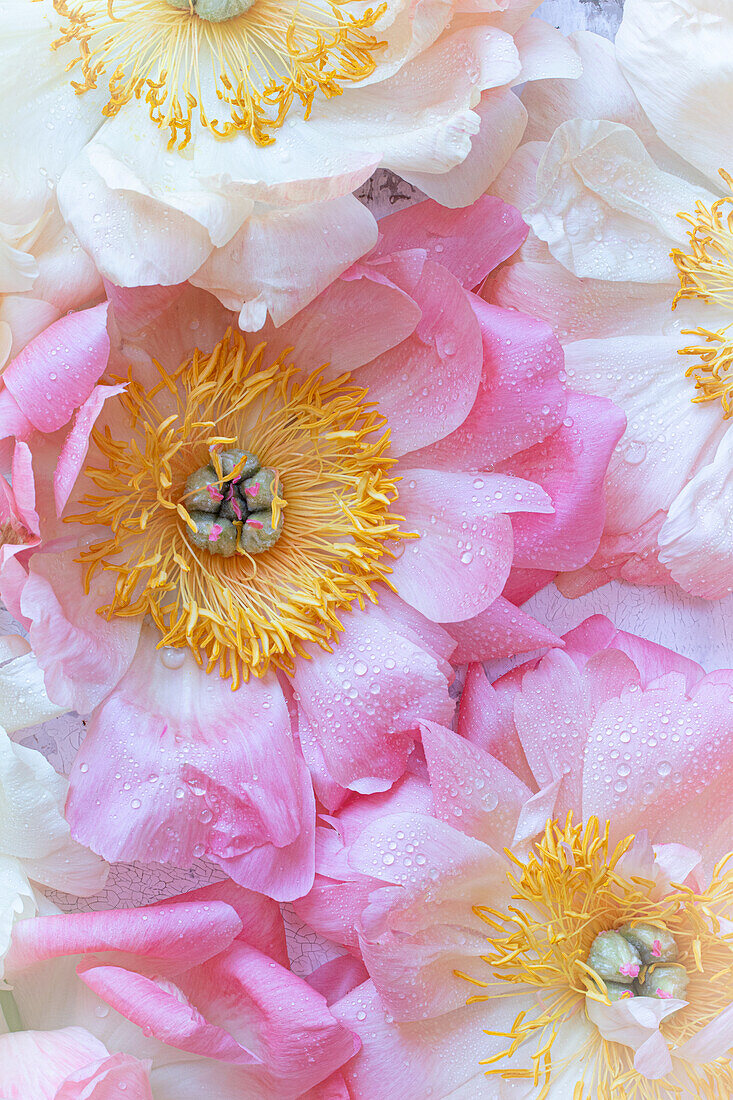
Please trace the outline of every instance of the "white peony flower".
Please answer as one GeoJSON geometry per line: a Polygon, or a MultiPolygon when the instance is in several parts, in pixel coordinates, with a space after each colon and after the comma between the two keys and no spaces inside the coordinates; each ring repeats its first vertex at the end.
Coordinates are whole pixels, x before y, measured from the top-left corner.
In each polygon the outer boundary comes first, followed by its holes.
{"type": "Polygon", "coordinates": [[[268,312],[278,325],[299,310],[377,241],[375,218],[351,193],[382,164],[449,206],[467,206],[483,192],[521,139],[527,114],[510,87],[520,81],[580,72],[574,51],[557,31],[538,20],[526,21],[539,0],[492,0],[476,5],[450,0],[384,0],[372,7],[362,0],[44,0],[3,0],[0,80],[6,117],[0,135],[6,151],[0,173],[0,208],[19,225],[40,218],[56,185],[61,212],[104,276],[122,286],[174,284],[188,279],[217,295],[249,331],[262,327],[268,312]]]}

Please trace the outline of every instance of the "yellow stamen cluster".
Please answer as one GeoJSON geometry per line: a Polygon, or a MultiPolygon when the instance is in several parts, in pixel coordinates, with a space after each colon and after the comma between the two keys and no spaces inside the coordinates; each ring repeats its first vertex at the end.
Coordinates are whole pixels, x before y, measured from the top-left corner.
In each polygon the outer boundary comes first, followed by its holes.
{"type": "MultiPolygon", "coordinates": [[[[682,212],[678,215],[692,227],[688,233],[690,250],[674,249],[671,254],[680,278],[680,288],[673,301],[673,310],[680,300],[693,299],[715,304],[729,311],[733,310],[733,193],[714,201],[709,209],[700,200],[696,204],[694,215],[682,212]]],[[[681,349],[679,354],[694,356],[696,361],[686,370],[686,376],[695,378],[695,402],[721,401],[725,420],[733,416],[733,335],[729,335],[731,324],[714,331],[703,327],[682,330],[684,335],[698,336],[700,342],[681,349]]],[[[733,192],[733,178],[722,169],[720,174],[728,188],[733,192]]]]}
{"type": "MultiPolygon", "coordinates": [[[[111,529],[109,536],[83,550],[80,560],[88,565],[87,580],[100,568],[117,574],[114,599],[99,611],[108,617],[150,615],[161,632],[160,646],[189,647],[199,663],[232,677],[234,688],[251,673],[262,675],[272,665],[291,671],[296,655],[308,656],[304,647],[313,642],[325,649],[343,627],[336,613],[367,600],[375,602],[374,584],[388,582],[393,541],[410,537],[398,529],[403,517],[389,512],[398,495],[385,420],[366,399],[367,391],[354,385],[347,374],[326,382],[322,368],[306,376],[286,362],[286,352],[268,362],[264,341],[249,349],[243,334],[230,330],[208,355],[198,350],[171,375],[156,363],[161,379],[147,391],[129,375],[125,392],[112,400],[121,402],[130,426],[123,439],[114,439],[108,426],[92,435],[101,465],[87,467],[85,474],[100,490],[83,498],[84,510],[67,521],[111,529]],[[228,559],[197,549],[188,536],[193,523],[185,507],[185,482],[193,470],[216,459],[218,452],[234,446],[256,453],[263,465],[276,469],[288,489],[283,531],[276,545],[256,557],[239,551],[228,559]]],[[[280,498],[273,506],[278,515],[285,502],[280,498]]]]}
{"type": "Polygon", "coordinates": [[[533,991],[538,996],[535,1014],[519,1013],[509,1033],[485,1032],[507,1040],[506,1049],[481,1063],[491,1067],[486,1074],[534,1083],[537,1100],[547,1097],[554,1080],[571,1066],[579,1076],[571,1100],[676,1100],[690,1094],[710,1100],[733,1097],[733,1067],[728,1057],[709,1063],[680,1062],[689,1079],[686,1094],[677,1083],[643,1077],[634,1069],[632,1048],[606,1040],[593,1027],[582,1050],[574,1052],[571,1059],[553,1059],[553,1046],[564,1023],[585,1013],[586,997],[608,1004],[604,982],[585,962],[597,933],[618,928],[629,921],[662,925],[672,934],[679,950],[678,963],[685,967],[690,978],[686,993],[688,1005],[664,1019],[660,1029],[673,1052],[733,1002],[733,933],[724,930],[721,916],[730,915],[733,905],[733,868],[728,869],[731,855],[716,866],[710,886],[700,894],[680,884],[660,900],[653,900],[654,883],[636,876],[626,877],[618,867],[622,857],[633,846],[633,836],[611,847],[608,822],[602,830],[594,817],[584,826],[574,823],[570,813],[564,827],[551,821],[526,862],[507,851],[514,868],[508,875],[514,903],[506,912],[483,906],[474,907],[475,914],[491,929],[484,961],[492,970],[493,980],[486,983],[456,970],[457,975],[492,993],[472,996],[468,1003],[533,991]],[[503,1068],[501,1063],[533,1039],[532,1068],[503,1068]],[[502,992],[500,982],[516,987],[516,992],[502,992]]]}
{"type": "Polygon", "coordinates": [[[219,139],[245,132],[260,146],[274,142],[272,131],[282,126],[294,101],[299,101],[307,119],[317,93],[329,98],[341,94],[343,84],[363,80],[376,69],[373,54],[386,44],[367,32],[386,11],[386,2],[355,15],[345,12],[346,5],[357,0],[255,0],[250,9],[220,23],[203,20],[192,10],[179,10],[159,0],[51,0],[62,21],[59,37],[51,45],[55,50],[75,41],[79,54],[66,67],[80,76],[71,82],[78,95],[96,87],[103,76],[108,82],[109,98],[101,113],[112,118],[133,98],[146,102],[152,122],[170,133],[168,148],[187,146],[195,119],[219,139]]]}

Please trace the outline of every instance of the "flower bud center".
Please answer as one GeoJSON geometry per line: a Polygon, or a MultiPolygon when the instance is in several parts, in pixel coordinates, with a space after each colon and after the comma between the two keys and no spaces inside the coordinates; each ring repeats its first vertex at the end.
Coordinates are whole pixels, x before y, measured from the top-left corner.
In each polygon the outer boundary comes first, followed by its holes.
{"type": "Polygon", "coordinates": [[[277,470],[261,466],[258,456],[243,450],[232,449],[212,453],[211,462],[196,469],[187,479],[181,502],[188,515],[188,538],[193,545],[215,555],[232,558],[236,553],[255,555],[272,548],[277,542],[283,530],[282,508],[285,504],[277,470]]]}
{"type": "Polygon", "coordinates": [[[616,930],[604,931],[595,937],[587,958],[588,966],[603,980],[610,1000],[615,1001],[640,996],[662,999],[684,999],[689,978],[684,967],[677,964],[678,950],[674,937],[663,925],[631,920],[616,930]]]}
{"type": "Polygon", "coordinates": [[[207,21],[217,23],[233,18],[246,12],[253,4],[255,0],[166,0],[170,5],[179,10],[189,11],[191,15],[195,15],[207,21]]]}

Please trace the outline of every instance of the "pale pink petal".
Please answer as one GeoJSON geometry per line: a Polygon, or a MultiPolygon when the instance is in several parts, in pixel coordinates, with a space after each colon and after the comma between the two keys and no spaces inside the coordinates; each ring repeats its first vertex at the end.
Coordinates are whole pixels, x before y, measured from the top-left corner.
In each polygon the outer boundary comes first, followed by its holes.
{"type": "Polygon", "coordinates": [[[334,378],[346,371],[353,371],[376,358],[403,341],[413,332],[421,317],[421,310],[410,294],[362,262],[352,268],[328,287],[311,303],[285,324],[277,328],[269,322],[262,335],[268,339],[268,351],[278,353],[286,348],[293,348],[288,357],[304,372],[325,367],[324,378],[334,378]]]}
{"type": "Polygon", "coordinates": [[[421,726],[422,742],[426,757],[434,801],[434,813],[440,819],[499,850],[511,844],[523,803],[533,794],[510,770],[482,749],[437,723],[424,722],[421,726]],[[452,791],[461,790],[460,805],[452,791]]]}
{"type": "Polygon", "coordinates": [[[182,285],[160,286],[120,287],[105,279],[104,286],[110,306],[110,313],[124,336],[137,332],[155,320],[173,304],[182,293],[182,285]]]}
{"type": "Polygon", "coordinates": [[[0,1035],[0,1064],[2,1068],[2,1095],[5,1100],[56,1100],[59,1088],[69,1075],[108,1055],[108,1050],[95,1038],[81,1027],[69,1027],[53,1031],[22,1031],[0,1035]]]}
{"type": "Polygon", "coordinates": [[[106,400],[124,391],[125,385],[107,386],[98,384],[77,412],[74,420],[74,424],[63,445],[53,479],[54,493],[57,515],[62,514],[77,478],[85,463],[89,447],[89,438],[99,415],[106,400]]]}
{"type": "Polygon", "coordinates": [[[425,249],[429,258],[446,267],[467,290],[476,287],[486,275],[514,253],[526,238],[527,228],[516,209],[491,196],[482,196],[472,205],[460,210],[451,210],[429,199],[382,218],[379,223],[379,242],[370,259],[409,249],[425,249]]]}
{"type": "Polygon", "coordinates": [[[299,917],[324,938],[342,945],[355,955],[360,956],[358,925],[361,915],[369,900],[370,895],[379,884],[358,875],[359,881],[335,882],[317,875],[313,887],[306,896],[296,901],[295,910],[299,917]]]}
{"type": "Polygon", "coordinates": [[[345,630],[332,654],[315,652],[312,659],[298,662],[292,681],[311,728],[322,747],[329,772],[342,786],[367,793],[386,789],[404,770],[407,755],[415,739],[418,720],[423,717],[449,723],[454,707],[447,690],[452,675],[445,661],[425,648],[415,634],[394,612],[387,616],[380,606],[368,605],[364,611],[356,610],[343,618],[345,630]]]}
{"type": "Polygon", "coordinates": [[[513,521],[515,540],[515,561],[518,566],[564,570],[579,567],[589,559],[598,546],[605,520],[604,480],[610,457],[625,427],[625,415],[608,400],[569,392],[565,419],[561,427],[541,443],[502,464],[501,469],[540,484],[547,492],[555,508],[551,516],[516,516],[513,521]]]}
{"type": "Polygon", "coordinates": [[[676,1056],[688,1061],[700,1063],[709,1063],[725,1057],[733,1044],[733,1005],[729,1005],[710,1022],[703,1027],[690,1038],[679,1046],[675,1052],[676,1056]]]}
{"type": "Polygon", "coordinates": [[[389,422],[392,454],[400,456],[429,445],[458,428],[473,407],[482,373],[482,352],[480,330],[468,296],[454,276],[438,263],[428,261],[423,264],[420,278],[410,292],[422,315],[412,335],[356,372],[357,383],[368,387],[370,400],[376,401],[379,409],[389,422]]]}
{"type": "Polygon", "coordinates": [[[458,732],[472,742],[481,747],[504,764],[528,786],[534,786],[535,782],[514,723],[514,698],[522,682],[515,673],[513,679],[505,678],[492,685],[480,664],[472,664],[467,672],[459,709],[458,732]]]}
{"type": "Polygon", "coordinates": [[[559,380],[563,365],[562,349],[547,325],[524,314],[496,307],[472,295],[470,300],[480,326],[483,352],[483,371],[475,403],[463,423],[449,435],[410,458],[411,464],[465,469],[488,468],[543,440],[559,427],[565,414],[566,394],[559,380]]]}
{"type": "Polygon", "coordinates": [[[563,644],[560,638],[519,608],[499,595],[486,609],[474,617],[460,622],[444,624],[446,628],[459,644],[451,657],[455,664],[492,660],[563,644]]]}
{"type": "Polygon", "coordinates": [[[95,712],[71,774],[67,814],[75,835],[95,850],[108,853],[108,858],[165,862],[187,867],[193,858],[205,854],[238,881],[279,897],[284,891],[290,898],[306,891],[312,880],[312,794],[304,767],[295,754],[285,700],[274,676],[254,677],[233,693],[230,683],[197,667],[189,654],[181,651],[155,651],[156,633],[145,626],[135,659],[122,681],[95,712]],[[279,868],[270,846],[280,851],[284,862],[279,868]],[[294,851],[281,852],[294,843],[294,851]]]}
{"type": "Polygon", "coordinates": [[[94,307],[62,317],[33,340],[7,368],[3,375],[3,381],[23,413],[37,429],[43,432],[52,432],[68,423],[74,410],[87,399],[106,368],[111,344],[107,332],[107,302],[94,307]]]}
{"type": "Polygon", "coordinates": [[[148,1073],[151,1063],[143,1063],[130,1055],[119,1053],[104,1059],[72,1074],[64,1083],[56,1095],[55,1100],[119,1100],[120,1094],[124,1092],[124,1100],[154,1100],[148,1073]]]}
{"type": "Polygon", "coordinates": [[[542,489],[522,479],[491,473],[475,474],[422,469],[400,468],[403,478],[400,487],[399,506],[405,518],[404,528],[419,533],[419,539],[407,541],[393,567],[392,580],[400,596],[427,617],[439,622],[454,622],[474,617],[500,595],[511,566],[513,545],[509,513],[517,511],[548,512],[551,508],[542,489]]]}
{"type": "Polygon", "coordinates": [[[115,585],[110,574],[96,575],[91,582],[89,592],[84,592],[84,569],[75,559],[79,553],[73,550],[62,553],[36,553],[32,559],[28,579],[23,589],[20,604],[22,613],[30,622],[30,639],[45,676],[47,689],[53,701],[84,713],[91,711],[117,683],[131,662],[137,645],[141,622],[131,618],[114,618],[109,621],[96,610],[109,603],[115,585]]]}
{"type": "Polygon", "coordinates": [[[669,1015],[684,1006],[687,1002],[674,999],[662,1000],[645,997],[637,997],[621,1000],[608,1005],[587,997],[586,1008],[588,1015],[605,1039],[631,1047],[636,1053],[634,1064],[637,1072],[648,1078],[655,1079],[665,1076],[672,1068],[672,1061],[667,1044],[659,1029],[660,1023],[669,1015]]]}
{"type": "Polygon", "coordinates": [[[645,687],[652,681],[671,672],[681,673],[689,690],[702,680],[704,673],[700,665],[681,654],[641,637],[618,629],[605,616],[597,615],[585,620],[563,636],[566,649],[580,668],[586,661],[579,656],[590,657],[600,649],[616,649],[626,654],[635,664],[639,672],[641,686],[645,687]]]}
{"type": "Polygon", "coordinates": [[[12,440],[25,440],[29,438],[34,429],[33,425],[21,410],[20,406],[10,391],[5,385],[0,385],[0,438],[4,440],[8,438],[12,440]]]}

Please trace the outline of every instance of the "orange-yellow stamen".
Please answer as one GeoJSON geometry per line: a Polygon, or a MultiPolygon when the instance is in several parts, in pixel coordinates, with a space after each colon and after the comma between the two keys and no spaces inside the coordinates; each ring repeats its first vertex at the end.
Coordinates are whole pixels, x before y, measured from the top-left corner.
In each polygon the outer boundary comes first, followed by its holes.
{"type": "MultiPolygon", "coordinates": [[[[112,603],[98,610],[108,617],[150,615],[161,633],[160,646],[189,647],[199,662],[234,680],[264,674],[271,664],[291,672],[296,655],[307,656],[306,646],[313,642],[327,650],[343,627],[337,613],[368,600],[376,603],[375,584],[388,584],[394,540],[412,537],[398,529],[402,517],[389,511],[398,495],[385,420],[347,374],[326,382],[322,368],[304,377],[282,354],[269,362],[264,341],[250,349],[242,333],[230,331],[208,355],[198,350],[175,371],[147,390],[130,376],[120,400],[129,419],[129,433],[117,440],[108,428],[93,433],[99,462],[84,472],[100,491],[82,499],[83,511],[67,520],[110,530],[109,536],[83,550],[80,560],[88,565],[88,580],[99,568],[117,575],[112,603]],[[275,546],[253,557],[240,547],[232,557],[216,556],[195,546],[190,533],[196,529],[185,506],[185,483],[191,473],[231,447],[243,447],[280,474],[288,496],[282,532],[275,546]]],[[[272,508],[279,518],[286,501],[276,495],[272,508]]]]}
{"type": "MultiPolygon", "coordinates": [[[[733,311],[733,193],[714,201],[709,208],[701,201],[696,202],[694,215],[682,212],[677,215],[692,227],[688,232],[690,250],[675,249],[670,253],[679,274],[680,288],[673,301],[673,310],[681,300],[694,299],[733,311]]],[[[682,330],[684,335],[697,336],[699,342],[680,349],[679,354],[693,356],[696,361],[686,370],[686,376],[695,378],[694,402],[721,401],[725,420],[733,416],[733,333],[729,333],[732,323],[715,330],[703,327],[682,330]]],[[[728,188],[733,192],[733,178],[721,168],[720,174],[728,188]]]]}
{"type": "Polygon", "coordinates": [[[187,146],[195,121],[220,139],[246,132],[260,146],[274,142],[273,131],[282,126],[294,102],[299,101],[307,119],[317,94],[330,98],[342,93],[343,85],[363,80],[375,70],[374,54],[386,44],[368,32],[386,11],[386,2],[352,15],[345,8],[357,0],[255,0],[249,9],[219,23],[201,19],[193,9],[179,10],[162,0],[51,0],[62,22],[53,50],[75,42],[79,53],[66,67],[80,76],[71,82],[78,95],[96,87],[102,77],[108,82],[109,98],[101,113],[112,118],[132,99],[144,100],[154,123],[170,133],[169,148],[187,146]]]}

